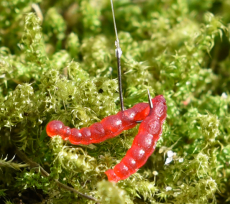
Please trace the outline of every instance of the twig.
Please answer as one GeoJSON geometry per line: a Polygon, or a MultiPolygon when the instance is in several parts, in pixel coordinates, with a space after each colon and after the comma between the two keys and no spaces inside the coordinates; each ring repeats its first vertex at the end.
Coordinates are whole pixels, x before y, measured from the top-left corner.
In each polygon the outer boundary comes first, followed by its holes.
{"type": "MultiPolygon", "coordinates": [[[[23,152],[16,147],[15,146],[15,151],[17,155],[18,155],[20,159],[24,161],[25,163],[29,164],[30,168],[36,168],[36,171],[42,173],[40,174],[46,177],[48,177],[50,176],[48,172],[47,172],[37,163],[28,158],[23,152]]],[[[60,187],[66,190],[70,191],[90,200],[96,201],[98,203],[96,204],[100,204],[99,203],[95,198],[88,195],[82,193],[78,191],[73,188],[66,185],[60,182],[56,179],[53,180],[57,183],[57,185],[60,187]]]]}

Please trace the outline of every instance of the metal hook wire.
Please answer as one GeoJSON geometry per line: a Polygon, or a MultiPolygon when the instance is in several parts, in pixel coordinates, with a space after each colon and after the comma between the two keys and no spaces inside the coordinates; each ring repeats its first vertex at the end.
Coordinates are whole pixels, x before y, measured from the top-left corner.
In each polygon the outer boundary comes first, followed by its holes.
{"type": "Polygon", "coordinates": [[[119,93],[120,100],[121,110],[124,111],[124,103],[122,89],[121,71],[121,65],[120,60],[122,53],[122,51],[120,47],[119,42],[117,31],[115,19],[115,17],[113,5],[113,1],[111,0],[110,0],[111,4],[112,13],[113,17],[114,26],[116,38],[115,45],[116,47],[115,52],[117,59],[117,63],[118,77],[119,93]]]}
{"type": "Polygon", "coordinates": [[[149,89],[147,89],[148,93],[148,98],[149,104],[151,109],[153,109],[153,105],[150,94],[149,89]]]}

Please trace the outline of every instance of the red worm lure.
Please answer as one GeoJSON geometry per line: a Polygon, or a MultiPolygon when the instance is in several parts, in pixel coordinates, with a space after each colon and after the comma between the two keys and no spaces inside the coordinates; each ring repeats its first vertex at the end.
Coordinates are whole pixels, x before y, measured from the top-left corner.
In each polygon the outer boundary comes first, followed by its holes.
{"type": "Polygon", "coordinates": [[[131,147],[128,151],[124,158],[122,159],[120,163],[115,166],[113,170],[111,169],[106,171],[105,173],[107,176],[109,181],[118,182],[119,180],[123,180],[127,178],[145,164],[150,155],[152,154],[155,149],[155,145],[159,138],[162,133],[162,127],[163,123],[166,118],[166,114],[167,110],[166,102],[163,96],[159,95],[152,100],[153,108],[151,108],[149,115],[144,119],[140,125],[138,133],[135,138],[131,147]]]}
{"type": "Polygon", "coordinates": [[[136,172],[140,167],[144,165],[149,156],[153,153],[156,143],[160,136],[162,132],[162,126],[164,121],[166,117],[166,113],[167,109],[166,102],[163,96],[160,95],[149,101],[153,104],[151,109],[148,103],[140,103],[127,110],[118,112],[116,115],[112,115],[105,118],[100,122],[94,124],[87,128],[78,129],[65,126],[61,121],[56,120],[49,122],[46,128],[46,131],[49,136],[52,137],[56,135],[60,135],[64,140],[69,140],[73,144],[84,144],[99,143],[107,139],[112,138],[120,134],[122,131],[130,129],[136,126],[139,121],[142,121],[140,125],[138,133],[135,138],[133,142],[132,146],[128,151],[125,157],[122,159],[120,163],[115,166],[113,170],[111,169],[105,172],[107,176],[109,181],[118,182],[119,180],[123,180],[127,178],[132,174],[136,172]]]}
{"type": "Polygon", "coordinates": [[[131,108],[123,111],[118,112],[116,115],[112,115],[105,118],[100,122],[94,124],[89,127],[84,128],[80,129],[72,128],[66,126],[60,121],[56,120],[49,122],[46,128],[46,133],[47,131],[48,136],[52,137],[56,135],[60,135],[64,140],[69,140],[73,145],[80,144],[85,144],[85,145],[93,143],[99,143],[104,141],[107,139],[112,138],[120,134],[122,131],[130,129],[136,126],[137,124],[148,116],[150,109],[148,103],[140,103],[135,105],[131,108]]]}

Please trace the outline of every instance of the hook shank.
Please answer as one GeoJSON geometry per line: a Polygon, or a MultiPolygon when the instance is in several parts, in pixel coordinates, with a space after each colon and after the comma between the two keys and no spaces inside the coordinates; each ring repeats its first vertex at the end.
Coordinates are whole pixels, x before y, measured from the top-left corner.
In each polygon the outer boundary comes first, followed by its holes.
{"type": "Polygon", "coordinates": [[[111,0],[110,0],[111,4],[112,13],[113,17],[114,26],[116,38],[115,45],[116,47],[115,52],[117,59],[117,63],[118,77],[119,93],[120,100],[121,110],[124,111],[124,105],[123,96],[122,87],[121,70],[121,65],[120,60],[122,53],[122,51],[119,45],[119,41],[117,31],[115,19],[115,17],[113,5],[113,1],[111,0]]]}

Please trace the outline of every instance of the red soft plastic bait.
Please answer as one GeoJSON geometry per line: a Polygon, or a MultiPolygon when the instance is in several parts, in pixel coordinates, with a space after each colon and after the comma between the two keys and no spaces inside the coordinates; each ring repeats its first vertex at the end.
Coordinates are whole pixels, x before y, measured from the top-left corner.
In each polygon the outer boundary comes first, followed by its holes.
{"type": "Polygon", "coordinates": [[[166,102],[163,96],[159,95],[152,99],[153,108],[151,110],[148,103],[140,103],[127,110],[118,112],[116,115],[112,115],[105,118],[100,122],[94,124],[89,127],[84,128],[80,129],[72,128],[72,129],[66,126],[60,121],[56,120],[49,122],[46,128],[46,131],[49,136],[52,137],[56,135],[60,135],[64,140],[69,140],[73,144],[84,144],[99,143],[104,141],[107,139],[112,138],[120,134],[122,131],[130,129],[136,126],[139,121],[142,121],[140,125],[138,133],[134,139],[132,146],[128,151],[125,157],[121,161],[120,163],[115,166],[113,170],[108,170],[105,172],[108,177],[108,181],[118,182],[119,180],[123,180],[127,178],[132,174],[136,172],[140,167],[144,165],[148,158],[153,152],[155,148],[156,143],[160,136],[162,132],[162,127],[163,123],[166,118],[166,114],[167,110],[166,102]]]}

